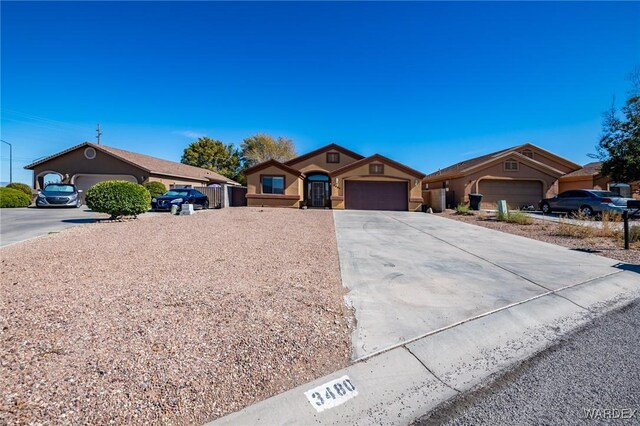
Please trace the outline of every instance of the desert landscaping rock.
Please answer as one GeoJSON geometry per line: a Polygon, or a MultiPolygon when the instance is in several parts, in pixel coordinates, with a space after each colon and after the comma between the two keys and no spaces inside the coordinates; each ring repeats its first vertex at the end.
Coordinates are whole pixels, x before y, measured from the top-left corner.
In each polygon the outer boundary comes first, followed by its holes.
{"type": "Polygon", "coordinates": [[[349,362],[351,313],[344,307],[332,214],[328,211],[238,208],[201,212],[193,216],[162,215],[154,218],[118,223],[99,223],[82,226],[1,249],[0,348],[0,424],[200,424],[341,368],[349,362]]]}

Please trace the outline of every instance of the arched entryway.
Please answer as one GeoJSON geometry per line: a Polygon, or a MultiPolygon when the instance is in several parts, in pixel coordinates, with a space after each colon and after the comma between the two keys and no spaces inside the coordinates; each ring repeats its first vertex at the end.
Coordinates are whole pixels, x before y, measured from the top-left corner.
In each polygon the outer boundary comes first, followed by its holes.
{"type": "Polygon", "coordinates": [[[63,174],[55,171],[48,170],[41,172],[34,177],[34,189],[43,189],[47,184],[52,183],[60,183],[64,181],[65,177],[63,174]]]}
{"type": "Polygon", "coordinates": [[[312,172],[306,174],[304,182],[305,191],[304,192],[304,205],[308,207],[319,208],[330,207],[331,203],[330,199],[331,195],[331,191],[330,178],[328,174],[323,172],[312,172]]]}

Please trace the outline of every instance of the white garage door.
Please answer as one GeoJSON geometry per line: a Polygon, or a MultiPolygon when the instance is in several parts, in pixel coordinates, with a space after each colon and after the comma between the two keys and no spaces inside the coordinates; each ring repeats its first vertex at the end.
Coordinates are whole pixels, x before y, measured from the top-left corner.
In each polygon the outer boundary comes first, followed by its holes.
{"type": "Polygon", "coordinates": [[[123,180],[131,182],[137,183],[137,179],[131,175],[117,175],[95,174],[79,174],[74,176],[72,184],[73,183],[76,185],[77,189],[82,190],[86,193],[89,188],[99,182],[110,180],[123,180]]]}
{"type": "Polygon", "coordinates": [[[530,205],[537,206],[542,197],[542,183],[538,181],[518,180],[482,180],[479,184],[479,193],[483,195],[482,204],[482,208],[495,208],[498,200],[506,200],[509,207],[513,209],[530,205]]]}

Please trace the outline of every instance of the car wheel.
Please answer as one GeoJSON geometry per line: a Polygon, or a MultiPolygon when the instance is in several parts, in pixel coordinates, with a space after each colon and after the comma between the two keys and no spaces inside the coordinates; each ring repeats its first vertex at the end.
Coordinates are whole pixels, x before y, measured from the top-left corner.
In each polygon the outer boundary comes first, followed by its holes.
{"type": "Polygon", "coordinates": [[[582,206],[579,211],[583,216],[590,217],[592,216],[594,212],[592,208],[589,206],[582,206]]]}
{"type": "Polygon", "coordinates": [[[209,201],[207,201],[209,200],[205,201],[203,205],[203,209],[209,209],[209,201]]]}
{"type": "Polygon", "coordinates": [[[551,209],[549,204],[547,203],[543,203],[541,207],[541,209],[544,214],[548,214],[551,213],[551,209]]]}

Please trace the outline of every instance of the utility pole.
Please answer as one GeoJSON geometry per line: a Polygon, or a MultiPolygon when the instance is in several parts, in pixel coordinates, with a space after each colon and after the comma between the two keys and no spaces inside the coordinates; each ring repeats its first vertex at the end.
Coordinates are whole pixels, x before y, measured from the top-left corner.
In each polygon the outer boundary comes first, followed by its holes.
{"type": "Polygon", "coordinates": [[[98,123],[96,131],[97,133],[97,142],[98,146],[100,144],[100,140],[102,133],[100,127],[100,123],[98,123]]]}
{"type": "Polygon", "coordinates": [[[12,178],[12,144],[0,139],[0,141],[8,145],[9,145],[9,152],[10,156],[9,161],[9,183],[13,183],[12,178]]]}

